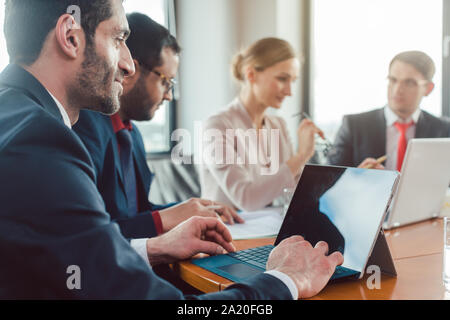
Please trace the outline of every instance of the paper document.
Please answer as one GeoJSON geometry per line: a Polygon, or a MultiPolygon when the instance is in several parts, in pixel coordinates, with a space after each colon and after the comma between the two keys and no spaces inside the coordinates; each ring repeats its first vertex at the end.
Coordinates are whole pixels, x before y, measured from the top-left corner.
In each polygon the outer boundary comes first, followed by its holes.
{"type": "Polygon", "coordinates": [[[248,239],[272,237],[277,235],[281,227],[283,221],[282,212],[283,208],[269,208],[257,211],[239,213],[241,217],[245,220],[244,224],[227,225],[227,226],[231,233],[234,240],[248,239]]]}

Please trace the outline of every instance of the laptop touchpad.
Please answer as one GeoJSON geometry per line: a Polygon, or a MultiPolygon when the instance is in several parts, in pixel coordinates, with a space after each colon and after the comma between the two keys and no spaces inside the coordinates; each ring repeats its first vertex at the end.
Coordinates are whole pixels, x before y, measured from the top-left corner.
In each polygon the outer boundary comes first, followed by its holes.
{"type": "Polygon", "coordinates": [[[263,270],[255,268],[252,267],[242,263],[239,263],[235,264],[231,264],[219,267],[216,268],[226,272],[235,277],[242,278],[246,278],[259,274],[263,272],[263,270]]]}

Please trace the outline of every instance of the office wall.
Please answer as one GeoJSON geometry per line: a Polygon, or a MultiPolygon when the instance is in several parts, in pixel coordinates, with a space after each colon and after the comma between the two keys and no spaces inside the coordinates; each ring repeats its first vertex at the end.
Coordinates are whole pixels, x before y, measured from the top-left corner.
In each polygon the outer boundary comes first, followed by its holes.
{"type": "MultiPolygon", "coordinates": [[[[238,84],[231,78],[230,63],[233,56],[238,50],[261,38],[271,36],[278,36],[288,40],[301,52],[301,1],[297,0],[176,0],[177,37],[183,48],[180,67],[179,78],[180,83],[177,110],[177,127],[194,132],[194,122],[203,120],[222,109],[235,97],[238,91],[238,84]]],[[[285,116],[291,115],[299,109],[300,97],[299,81],[294,91],[296,97],[289,99],[279,114],[285,116]]],[[[288,120],[292,137],[295,141],[296,120],[288,120]]]]}

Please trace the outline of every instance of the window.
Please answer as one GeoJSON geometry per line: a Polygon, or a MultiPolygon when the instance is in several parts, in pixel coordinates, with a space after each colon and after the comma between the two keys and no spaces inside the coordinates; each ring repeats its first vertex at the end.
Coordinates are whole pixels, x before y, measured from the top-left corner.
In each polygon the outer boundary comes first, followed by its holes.
{"type": "MultiPolygon", "coordinates": [[[[173,129],[174,107],[174,103],[165,102],[163,106],[156,112],[155,116],[151,121],[143,122],[135,122],[142,134],[144,140],[144,144],[147,152],[152,154],[165,153],[169,152],[171,148],[170,136],[173,129]]],[[[129,0],[124,2],[124,8],[127,13],[136,12],[140,12],[147,15],[159,23],[169,28],[169,8],[166,0],[152,0],[150,4],[148,1],[135,0],[133,1],[129,0]]]]}
{"type": "MultiPolygon", "coordinates": [[[[154,119],[149,122],[136,123],[140,130],[143,136],[145,145],[147,152],[156,153],[162,153],[169,152],[171,147],[170,138],[174,115],[174,104],[165,103],[155,115],[154,119]]],[[[169,6],[167,0],[152,0],[151,2],[139,0],[128,0],[123,3],[126,13],[139,12],[146,14],[159,23],[167,27],[169,23],[169,6]]],[[[6,48],[6,43],[2,31],[0,37],[0,70],[3,70],[9,62],[9,59],[6,48]]],[[[0,1],[0,22],[2,27],[4,20],[4,1],[0,1]]]]}
{"type": "Polygon", "coordinates": [[[437,116],[442,115],[442,47],[443,25],[443,1],[411,0],[340,0],[313,0],[313,20],[312,57],[313,55],[311,101],[316,121],[329,137],[333,141],[344,114],[357,113],[383,107],[387,102],[387,83],[388,67],[391,60],[397,53],[408,50],[420,50],[426,52],[435,62],[437,71],[434,80],[436,87],[429,97],[423,99],[421,106],[425,110],[437,116]]]}

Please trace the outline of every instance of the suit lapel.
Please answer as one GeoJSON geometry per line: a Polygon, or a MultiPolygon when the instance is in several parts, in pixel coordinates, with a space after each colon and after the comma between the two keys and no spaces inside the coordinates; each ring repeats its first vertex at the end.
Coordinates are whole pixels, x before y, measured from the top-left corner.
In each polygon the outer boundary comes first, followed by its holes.
{"type": "Polygon", "coordinates": [[[114,161],[115,170],[117,173],[120,187],[125,195],[126,195],[124,182],[123,178],[123,174],[120,157],[118,144],[117,137],[114,131],[114,130],[110,117],[107,117],[107,120],[108,126],[112,136],[111,138],[114,161]]]}
{"type": "Polygon", "coordinates": [[[144,192],[148,195],[153,175],[148,169],[146,162],[146,156],[144,146],[140,143],[140,139],[138,139],[138,130],[135,126],[132,132],[133,144],[133,154],[135,162],[138,177],[137,181],[140,182],[143,188],[144,192]]]}
{"type": "Polygon", "coordinates": [[[430,121],[427,121],[427,116],[425,112],[423,111],[422,111],[419,117],[419,119],[417,123],[415,135],[415,138],[423,138],[431,136],[433,136],[429,134],[430,125],[430,121]]]}
{"type": "Polygon", "coordinates": [[[63,122],[62,116],[55,102],[45,87],[31,74],[21,67],[15,64],[9,64],[0,75],[0,83],[2,86],[14,88],[26,93],[26,95],[32,99],[53,116],[57,119],[63,122]]]}
{"type": "Polygon", "coordinates": [[[378,157],[380,157],[386,154],[386,130],[387,132],[386,124],[386,120],[384,114],[384,107],[377,112],[376,116],[376,120],[374,124],[374,129],[373,127],[374,133],[373,138],[374,136],[375,140],[373,144],[374,148],[373,152],[375,152],[374,157],[380,156],[378,157]]]}

